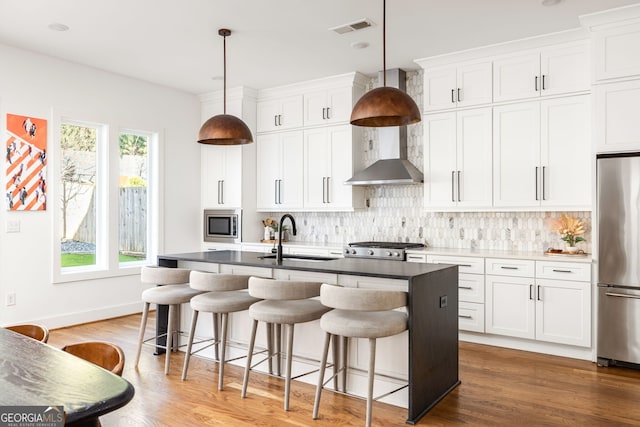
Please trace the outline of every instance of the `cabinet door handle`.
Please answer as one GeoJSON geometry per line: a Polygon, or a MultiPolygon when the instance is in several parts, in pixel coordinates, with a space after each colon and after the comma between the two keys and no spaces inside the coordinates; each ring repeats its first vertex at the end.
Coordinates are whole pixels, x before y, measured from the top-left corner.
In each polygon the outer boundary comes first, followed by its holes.
{"type": "Polygon", "coordinates": [[[220,204],[224,204],[224,180],[221,180],[220,183],[220,188],[219,192],[220,200],[220,204]]]}
{"type": "Polygon", "coordinates": [[[327,120],[330,119],[330,107],[326,107],[326,118],[327,120]]]}
{"type": "Polygon", "coordinates": [[[539,200],[538,189],[538,181],[539,171],[539,167],[536,166],[535,169],[535,199],[536,201],[539,200]]]}
{"type": "Polygon", "coordinates": [[[322,189],[323,195],[323,203],[326,203],[326,177],[323,177],[322,189]]]}
{"type": "Polygon", "coordinates": [[[508,266],[500,266],[501,269],[514,270],[518,270],[518,267],[508,266]]]}
{"type": "Polygon", "coordinates": [[[275,115],[274,116],[274,126],[278,127],[276,126],[278,126],[277,117],[279,116],[275,115]]]}
{"type": "Polygon", "coordinates": [[[459,88],[457,88],[457,101],[459,102],[461,101],[461,97],[460,95],[461,89],[459,88]]]}
{"type": "Polygon", "coordinates": [[[278,179],[274,180],[274,204],[278,204],[278,179]]]}
{"type": "Polygon", "coordinates": [[[533,286],[531,283],[529,286],[529,299],[531,300],[535,299],[533,297],[533,286]]]}
{"type": "Polygon", "coordinates": [[[454,103],[455,103],[455,99],[454,97],[455,93],[455,89],[451,89],[451,102],[454,103]]]}
{"type": "Polygon", "coordinates": [[[572,273],[572,271],[570,270],[553,269],[552,269],[553,272],[564,273],[572,273]]]}
{"type": "Polygon", "coordinates": [[[324,121],[326,118],[326,108],[323,107],[322,110],[322,117],[324,121]]]}
{"type": "Polygon", "coordinates": [[[538,301],[542,301],[541,294],[541,285],[537,285],[537,299],[538,301]]]}
{"type": "Polygon", "coordinates": [[[461,175],[461,171],[457,171],[457,190],[458,200],[460,203],[461,199],[460,182],[461,175]]]}
{"type": "Polygon", "coordinates": [[[281,187],[282,181],[280,178],[278,181],[278,203],[281,204],[282,204],[282,189],[281,187]]]}
{"type": "Polygon", "coordinates": [[[474,288],[467,286],[459,286],[459,289],[471,290],[474,288]]]}
{"type": "Polygon", "coordinates": [[[327,203],[331,203],[330,196],[330,177],[326,177],[326,191],[327,197],[326,195],[327,201],[327,203]]]}
{"type": "Polygon", "coordinates": [[[458,315],[459,318],[468,319],[472,319],[472,316],[470,315],[458,315]]]}
{"type": "Polygon", "coordinates": [[[538,76],[535,76],[535,90],[537,93],[538,89],[538,76]]]}
{"type": "Polygon", "coordinates": [[[281,119],[282,116],[280,115],[278,115],[278,125],[281,126],[282,126],[281,119]]]}
{"type": "Polygon", "coordinates": [[[546,76],[544,75],[542,75],[542,90],[546,90],[545,79],[546,76]]]}
{"type": "Polygon", "coordinates": [[[452,171],[451,174],[451,192],[452,202],[455,202],[455,193],[454,195],[455,189],[455,171],[452,171]]]}
{"type": "Polygon", "coordinates": [[[542,169],[542,177],[541,175],[542,183],[542,192],[541,197],[542,195],[542,200],[546,200],[545,191],[545,185],[546,181],[545,178],[546,170],[546,166],[543,166],[542,169]]]}

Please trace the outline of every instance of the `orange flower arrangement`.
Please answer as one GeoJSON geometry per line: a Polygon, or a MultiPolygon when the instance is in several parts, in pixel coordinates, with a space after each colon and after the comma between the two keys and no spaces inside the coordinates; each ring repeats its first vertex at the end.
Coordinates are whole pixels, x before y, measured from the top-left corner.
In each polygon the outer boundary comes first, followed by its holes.
{"type": "Polygon", "coordinates": [[[575,217],[564,214],[561,214],[560,218],[553,218],[549,219],[550,228],[561,236],[561,240],[565,241],[570,247],[574,247],[576,243],[581,242],[586,240],[582,236],[586,232],[584,222],[575,217]]]}

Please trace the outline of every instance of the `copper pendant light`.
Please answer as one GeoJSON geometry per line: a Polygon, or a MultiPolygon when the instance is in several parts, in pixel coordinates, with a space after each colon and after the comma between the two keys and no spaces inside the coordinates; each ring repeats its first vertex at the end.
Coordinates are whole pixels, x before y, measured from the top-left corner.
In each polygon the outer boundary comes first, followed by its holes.
{"type": "Polygon", "coordinates": [[[200,129],[197,142],[202,144],[217,145],[237,145],[248,144],[253,142],[251,131],[243,121],[235,116],[226,114],[226,37],[230,35],[231,31],[227,29],[219,29],[218,34],[223,37],[224,43],[224,87],[223,114],[217,115],[212,117],[205,122],[200,129]]]}
{"type": "Polygon", "coordinates": [[[421,120],[420,112],[418,107],[412,98],[404,92],[396,88],[386,86],[386,0],[383,0],[383,86],[372,90],[364,94],[359,100],[354,107],[351,116],[350,123],[355,126],[376,127],[402,126],[416,123],[421,120]]]}

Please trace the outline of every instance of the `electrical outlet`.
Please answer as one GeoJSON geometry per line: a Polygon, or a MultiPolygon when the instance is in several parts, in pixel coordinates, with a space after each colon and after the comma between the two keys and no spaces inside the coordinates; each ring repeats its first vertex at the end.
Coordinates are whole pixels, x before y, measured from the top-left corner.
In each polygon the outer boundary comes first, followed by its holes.
{"type": "Polygon", "coordinates": [[[440,308],[444,308],[447,307],[447,297],[446,295],[444,296],[440,296],[440,308]]]}
{"type": "Polygon", "coordinates": [[[8,293],[6,296],[6,306],[12,306],[16,304],[16,293],[8,293]]]}

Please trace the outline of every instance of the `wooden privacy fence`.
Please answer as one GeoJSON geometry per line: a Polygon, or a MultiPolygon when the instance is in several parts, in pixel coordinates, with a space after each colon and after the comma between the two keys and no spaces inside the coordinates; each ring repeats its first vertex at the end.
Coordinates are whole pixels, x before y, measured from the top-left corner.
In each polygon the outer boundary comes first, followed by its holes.
{"type": "MultiPolygon", "coordinates": [[[[119,240],[120,244],[119,249],[120,253],[141,254],[146,254],[147,230],[147,187],[121,187],[119,190],[119,240]]],[[[89,208],[73,238],[75,240],[91,243],[95,243],[96,230],[95,215],[95,199],[92,195],[89,208]]]]}

